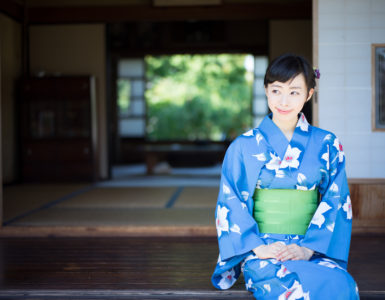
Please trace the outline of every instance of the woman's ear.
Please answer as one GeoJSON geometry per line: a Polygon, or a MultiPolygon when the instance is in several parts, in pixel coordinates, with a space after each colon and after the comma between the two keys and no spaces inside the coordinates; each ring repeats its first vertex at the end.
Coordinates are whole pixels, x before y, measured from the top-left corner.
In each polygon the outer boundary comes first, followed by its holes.
{"type": "Polygon", "coordinates": [[[309,101],[314,93],[314,88],[311,88],[308,93],[308,97],[306,101],[309,101]]]}

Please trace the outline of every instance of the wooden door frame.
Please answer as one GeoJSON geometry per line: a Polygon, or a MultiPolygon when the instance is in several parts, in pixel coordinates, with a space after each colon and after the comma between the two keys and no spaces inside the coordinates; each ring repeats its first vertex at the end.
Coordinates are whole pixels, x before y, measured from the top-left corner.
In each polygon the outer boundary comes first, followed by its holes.
{"type": "Polygon", "coordinates": [[[1,111],[2,103],[2,91],[1,80],[2,76],[1,71],[1,44],[0,45],[0,183],[1,181],[0,190],[0,229],[2,228],[3,222],[3,179],[2,175],[3,171],[2,166],[2,125],[1,127],[2,121],[2,109],[1,111]]]}
{"type": "MultiPolygon", "coordinates": [[[[313,66],[317,68],[319,68],[319,58],[318,54],[319,54],[318,27],[318,10],[319,0],[312,0],[312,54],[313,66]]],[[[319,105],[318,101],[319,95],[319,85],[317,85],[315,91],[313,98],[312,107],[312,125],[315,126],[319,126],[319,105]]]]}

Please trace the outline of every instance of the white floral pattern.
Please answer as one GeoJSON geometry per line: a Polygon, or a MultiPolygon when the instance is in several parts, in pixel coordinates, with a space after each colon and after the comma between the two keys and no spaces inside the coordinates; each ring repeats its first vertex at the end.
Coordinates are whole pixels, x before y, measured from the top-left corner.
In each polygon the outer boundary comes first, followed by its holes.
{"type": "Polygon", "coordinates": [[[229,211],[229,210],[227,207],[218,205],[217,212],[216,225],[218,237],[221,237],[223,231],[228,232],[229,232],[229,223],[227,219],[227,215],[229,211]]]}
{"type": "Polygon", "coordinates": [[[321,157],[322,159],[326,161],[326,168],[328,171],[330,167],[329,162],[329,145],[327,145],[327,152],[324,153],[321,157]]]}
{"type": "Polygon", "coordinates": [[[253,283],[253,281],[249,278],[248,282],[246,283],[246,287],[248,290],[252,289],[253,283]]]}
{"type": "Polygon", "coordinates": [[[348,194],[346,201],[342,207],[344,211],[345,211],[347,215],[347,219],[352,219],[352,210],[351,199],[349,195],[348,194]]]}
{"type": "Polygon", "coordinates": [[[279,169],[281,164],[281,160],[278,156],[271,152],[270,151],[271,160],[266,164],[266,168],[270,170],[277,170],[279,169]]]}
{"type": "Polygon", "coordinates": [[[338,152],[339,163],[343,162],[344,156],[344,154],[343,147],[339,141],[338,137],[337,139],[336,137],[333,144],[333,146],[336,148],[338,152]]]}
{"type": "Polygon", "coordinates": [[[298,122],[297,123],[297,127],[300,127],[301,130],[307,132],[308,130],[309,124],[306,119],[303,113],[301,113],[301,117],[300,115],[298,122]]]}
{"type": "Polygon", "coordinates": [[[249,192],[247,191],[242,191],[241,194],[244,201],[247,201],[249,196],[249,192]]]}
{"type": "Polygon", "coordinates": [[[253,131],[251,128],[250,130],[242,134],[245,136],[253,136],[254,134],[253,135],[253,131]]]}
{"type": "Polygon", "coordinates": [[[267,266],[268,264],[269,263],[265,260],[261,260],[260,263],[259,268],[261,269],[267,266]]]}
{"type": "Polygon", "coordinates": [[[257,154],[252,155],[255,157],[260,161],[266,161],[267,159],[264,153],[261,153],[257,154]]]}
{"type": "Polygon", "coordinates": [[[230,228],[230,232],[231,231],[235,233],[237,233],[241,235],[240,227],[236,224],[232,224],[234,225],[230,228]]]}
{"type": "Polygon", "coordinates": [[[223,190],[224,194],[230,194],[231,192],[229,187],[225,184],[223,184],[223,190]]]}
{"type": "Polygon", "coordinates": [[[271,292],[271,288],[270,284],[264,284],[263,286],[265,290],[269,293],[271,292]]]}
{"type": "Polygon", "coordinates": [[[298,281],[295,281],[291,287],[285,292],[279,296],[278,300],[293,300],[300,299],[302,298],[306,300],[309,299],[309,293],[304,293],[302,286],[298,281]]]}
{"type": "Polygon", "coordinates": [[[337,263],[330,259],[324,258],[323,258],[317,263],[320,265],[330,268],[338,268],[343,270],[344,269],[337,264],[337,263]]]}
{"type": "Polygon", "coordinates": [[[318,207],[311,221],[311,224],[313,224],[317,225],[320,229],[323,224],[324,224],[325,220],[324,213],[331,209],[331,205],[330,207],[326,202],[321,202],[318,207]]]}
{"type": "Polygon", "coordinates": [[[221,258],[220,253],[218,257],[217,264],[220,266],[224,266],[226,263],[221,260],[221,258]]]}
{"type": "Polygon", "coordinates": [[[328,225],[327,224],[327,229],[331,232],[335,231],[334,230],[335,224],[335,222],[332,223],[328,225]]]}
{"type": "Polygon", "coordinates": [[[234,283],[236,280],[235,276],[235,272],[234,269],[229,270],[221,274],[222,278],[218,283],[218,286],[222,289],[227,289],[231,287],[234,283]]]}
{"type": "Polygon", "coordinates": [[[263,138],[263,137],[259,132],[256,136],[256,139],[258,146],[260,142],[263,138]]]}
{"type": "Polygon", "coordinates": [[[282,168],[288,168],[286,167],[293,168],[298,168],[299,164],[299,160],[298,159],[300,155],[301,151],[299,148],[296,147],[292,148],[289,144],[285,154],[280,166],[282,168]]]}
{"type": "Polygon", "coordinates": [[[296,189],[298,190],[302,190],[306,191],[311,190],[315,190],[316,186],[315,183],[313,186],[309,188],[305,186],[300,185],[296,185],[296,189]]]}
{"type": "Polygon", "coordinates": [[[336,183],[332,183],[331,188],[330,186],[330,191],[336,194],[338,193],[339,189],[337,184],[336,183]]]}
{"type": "Polygon", "coordinates": [[[305,182],[306,180],[306,176],[304,174],[300,173],[298,173],[297,180],[298,183],[301,184],[305,182]]]}
{"type": "Polygon", "coordinates": [[[284,265],[281,265],[281,268],[277,271],[276,275],[278,278],[282,278],[291,273],[284,265]]]}

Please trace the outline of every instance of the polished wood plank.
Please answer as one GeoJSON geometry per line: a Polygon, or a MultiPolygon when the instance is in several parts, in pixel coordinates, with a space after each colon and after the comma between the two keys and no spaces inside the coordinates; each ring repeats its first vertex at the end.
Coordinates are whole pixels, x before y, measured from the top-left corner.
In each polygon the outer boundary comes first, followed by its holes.
{"type": "MultiPolygon", "coordinates": [[[[17,299],[21,297],[33,299],[81,299],[100,299],[110,297],[124,299],[204,299],[252,299],[251,295],[244,290],[244,284],[241,280],[229,291],[216,291],[209,281],[215,265],[218,252],[216,239],[211,237],[114,237],[112,238],[0,238],[0,247],[0,299],[17,299]]],[[[352,237],[349,271],[358,283],[362,299],[377,299],[385,295],[385,279],[382,275],[385,264],[385,235],[360,235],[352,237]]]]}

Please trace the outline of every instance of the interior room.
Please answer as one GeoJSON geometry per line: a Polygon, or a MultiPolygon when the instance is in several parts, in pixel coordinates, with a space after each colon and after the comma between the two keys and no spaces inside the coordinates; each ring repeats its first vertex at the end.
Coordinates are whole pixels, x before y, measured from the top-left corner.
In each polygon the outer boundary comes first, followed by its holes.
{"type": "MultiPolygon", "coordinates": [[[[14,79],[3,87],[11,90],[5,99],[3,137],[4,227],[61,227],[140,226],[199,226],[203,232],[215,232],[213,221],[222,161],[227,147],[236,136],[256,126],[268,111],[262,81],[269,59],[285,52],[296,52],[312,60],[312,28],[311,3],[307,1],[295,1],[289,5],[283,1],[268,2],[258,1],[233,1],[207,6],[198,6],[191,3],[184,6],[145,1],[126,1],[123,6],[109,2],[104,14],[100,7],[108,4],[101,2],[97,6],[85,1],[76,5],[63,1],[25,1],[28,14],[3,15],[7,37],[13,43],[6,43],[13,56],[5,63],[12,70],[14,79]],[[240,70],[215,81],[210,74],[195,73],[196,79],[187,79],[186,74],[194,74],[193,67],[221,65],[218,74],[224,74],[225,60],[232,64],[238,63],[240,70]],[[190,66],[176,77],[174,69],[181,69],[181,64],[190,66]],[[240,83],[228,80],[231,76],[246,79],[240,83]]],[[[310,103],[305,112],[311,122],[312,108],[310,103]]],[[[10,7],[17,8],[17,2],[8,1],[10,7]]]]}
{"type": "MultiPolygon", "coordinates": [[[[267,65],[278,55],[289,52],[304,56],[320,74],[311,101],[306,102],[303,112],[310,124],[336,134],[341,142],[331,145],[322,157],[329,172],[329,150],[339,151],[333,162],[346,162],[346,202],[333,208],[344,212],[352,230],[345,235],[332,239],[333,233],[326,234],[332,248],[345,243],[349,259],[348,271],[359,286],[355,293],[364,300],[385,298],[383,271],[385,238],[385,91],[385,2],[377,0],[19,0],[1,0],[0,5],[0,101],[1,122],[0,251],[0,299],[251,299],[253,295],[244,289],[252,284],[242,277],[232,289],[217,291],[210,280],[216,266],[222,266],[232,259],[218,257],[218,239],[225,230],[228,234],[241,234],[239,225],[233,226],[223,230],[219,227],[217,207],[225,216],[229,211],[217,204],[218,193],[227,189],[221,182],[222,164],[227,150],[236,137],[257,127],[269,112],[263,81],[267,65]]],[[[233,283],[241,269],[239,260],[238,266],[221,273],[221,281],[233,283]]],[[[308,299],[301,289],[302,298],[285,286],[284,299],[308,299]]],[[[327,255],[321,268],[344,269],[327,255]]],[[[326,230],[333,232],[337,222],[329,224],[326,230]]],[[[267,158],[253,154],[260,162],[267,158]]],[[[314,213],[321,223],[325,218],[314,213]]]]}

